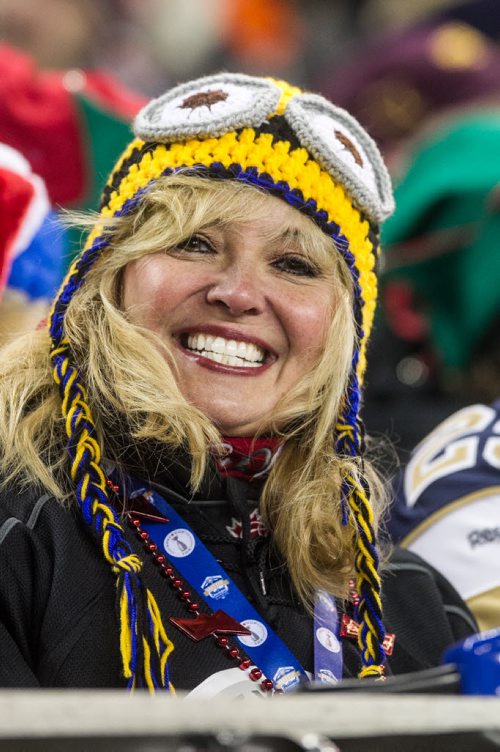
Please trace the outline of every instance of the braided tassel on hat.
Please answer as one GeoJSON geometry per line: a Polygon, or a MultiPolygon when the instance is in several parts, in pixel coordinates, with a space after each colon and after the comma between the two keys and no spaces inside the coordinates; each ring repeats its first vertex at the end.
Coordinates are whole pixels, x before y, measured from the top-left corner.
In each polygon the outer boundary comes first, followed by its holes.
{"type": "MultiPolygon", "coordinates": [[[[361,626],[358,635],[358,644],[361,651],[363,666],[359,675],[361,678],[366,676],[375,677],[384,675],[385,650],[383,646],[385,631],[382,620],[381,587],[381,580],[378,572],[379,558],[376,547],[373,523],[373,512],[368,489],[363,481],[344,471],[342,478],[342,493],[343,523],[347,525],[350,510],[356,525],[356,540],[357,552],[355,560],[356,578],[356,588],[359,595],[359,601],[355,607],[355,618],[361,626]]],[[[358,390],[352,387],[349,391],[353,400],[337,425],[337,452],[342,455],[354,458],[361,456],[362,426],[357,414],[356,398],[358,390]]]]}
{"type": "Polygon", "coordinates": [[[161,620],[160,612],[153,596],[142,584],[140,576],[143,562],[131,549],[118,516],[108,498],[108,486],[101,465],[101,451],[86,394],[78,369],[72,362],[71,351],[63,335],[63,322],[65,310],[74,292],[82,281],[86,271],[107,243],[98,240],[72,267],[52,313],[50,331],[53,343],[51,354],[54,370],[54,378],[59,387],[68,442],[67,447],[70,463],[70,476],[75,488],[76,499],[85,521],[99,535],[104,556],[116,578],[116,597],[120,631],[120,650],[124,675],[128,688],[145,687],[152,691],[158,688],[174,689],[169,680],[167,659],[173,648],[161,620]]]}

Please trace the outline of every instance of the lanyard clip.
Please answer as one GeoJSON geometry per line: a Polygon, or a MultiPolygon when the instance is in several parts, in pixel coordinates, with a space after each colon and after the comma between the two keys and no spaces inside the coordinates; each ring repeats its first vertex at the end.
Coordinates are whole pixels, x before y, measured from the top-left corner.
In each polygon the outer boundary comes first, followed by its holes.
{"type": "Polygon", "coordinates": [[[265,579],[264,571],[260,569],[259,574],[259,578],[261,590],[263,596],[267,596],[267,589],[265,579]]]}

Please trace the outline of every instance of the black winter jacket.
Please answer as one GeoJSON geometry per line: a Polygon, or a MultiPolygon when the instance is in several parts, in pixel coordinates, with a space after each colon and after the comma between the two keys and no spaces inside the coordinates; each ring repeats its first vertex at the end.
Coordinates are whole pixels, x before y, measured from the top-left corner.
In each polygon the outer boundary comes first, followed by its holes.
{"type": "MultiPolygon", "coordinates": [[[[118,623],[115,613],[115,578],[101,551],[100,544],[76,508],[65,509],[47,493],[7,491],[0,494],[0,687],[32,687],[113,688],[124,687],[118,641],[118,623]]],[[[158,486],[224,567],[271,627],[277,632],[308,671],[313,669],[313,620],[296,601],[285,569],[270,551],[269,539],[255,534],[256,489],[246,482],[228,478],[205,499],[186,500],[176,491],[158,486]]],[[[443,577],[414,554],[396,548],[383,577],[383,598],[386,630],[396,633],[395,651],[389,661],[389,672],[402,673],[438,665],[443,650],[450,644],[476,631],[474,621],[461,599],[443,577]]],[[[255,690],[255,686],[211,639],[195,643],[167,621],[171,617],[185,618],[187,612],[131,529],[125,526],[130,545],[144,561],[143,576],[146,586],[154,593],[175,649],[169,659],[171,681],[177,690],[194,690],[206,696],[222,693],[244,694],[255,690]]],[[[342,640],[345,677],[355,677],[361,665],[356,643],[346,638],[342,640]]],[[[340,612],[351,607],[338,603],[340,612]]],[[[202,604],[199,610],[210,611],[202,604]]]]}

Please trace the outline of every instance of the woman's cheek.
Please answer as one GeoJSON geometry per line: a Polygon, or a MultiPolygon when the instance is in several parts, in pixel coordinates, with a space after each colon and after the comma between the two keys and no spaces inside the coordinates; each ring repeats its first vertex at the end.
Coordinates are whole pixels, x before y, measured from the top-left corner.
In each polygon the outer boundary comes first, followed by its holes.
{"type": "Polygon", "coordinates": [[[300,300],[290,300],[287,306],[290,323],[295,333],[295,340],[299,343],[300,348],[315,352],[322,350],[325,344],[330,324],[333,316],[334,310],[331,299],[330,290],[326,291],[309,291],[309,295],[303,295],[300,300]]]}

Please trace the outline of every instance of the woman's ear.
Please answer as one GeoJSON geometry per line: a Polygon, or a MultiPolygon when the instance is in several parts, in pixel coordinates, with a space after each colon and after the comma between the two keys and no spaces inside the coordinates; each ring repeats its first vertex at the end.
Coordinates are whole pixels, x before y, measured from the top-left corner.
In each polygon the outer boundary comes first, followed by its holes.
{"type": "Polygon", "coordinates": [[[124,265],[116,272],[112,281],[111,292],[111,301],[119,311],[124,311],[123,301],[124,283],[124,276],[126,265],[124,265]]]}

